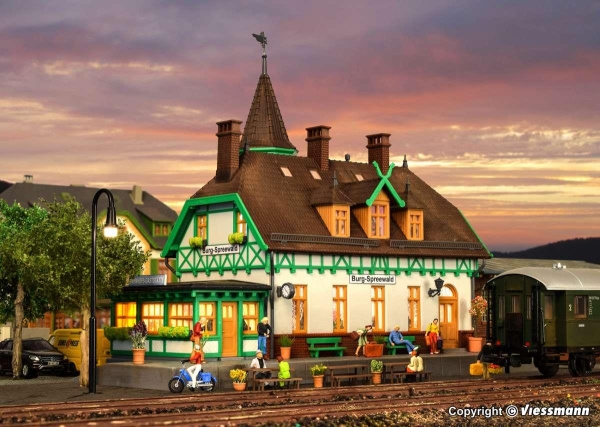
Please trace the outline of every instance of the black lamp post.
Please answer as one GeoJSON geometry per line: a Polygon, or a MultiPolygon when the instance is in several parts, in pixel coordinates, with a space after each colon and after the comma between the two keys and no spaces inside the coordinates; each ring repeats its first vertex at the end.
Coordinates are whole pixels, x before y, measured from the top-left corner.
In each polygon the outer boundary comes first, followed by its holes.
{"type": "Polygon", "coordinates": [[[439,277],[434,281],[436,289],[429,289],[428,292],[429,297],[439,296],[444,284],[444,280],[439,277]]]}
{"type": "Polygon", "coordinates": [[[94,195],[92,206],[92,240],[91,263],[91,292],[90,307],[91,315],[89,323],[89,393],[96,393],[96,346],[96,320],[95,316],[96,302],[96,250],[97,228],[97,205],[99,197],[104,193],[108,198],[109,204],[104,232],[104,236],[108,238],[113,238],[117,236],[118,232],[116,221],[116,210],[112,193],[106,189],[101,189],[94,195]]]}

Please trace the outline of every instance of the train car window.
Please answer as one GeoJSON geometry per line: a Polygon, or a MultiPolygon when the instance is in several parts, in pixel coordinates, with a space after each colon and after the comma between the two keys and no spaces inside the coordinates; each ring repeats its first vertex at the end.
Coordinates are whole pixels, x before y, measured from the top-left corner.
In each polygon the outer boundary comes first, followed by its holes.
{"type": "Polygon", "coordinates": [[[544,295],[544,319],[546,320],[550,320],[554,318],[553,309],[553,295],[544,295]]]}
{"type": "Polygon", "coordinates": [[[526,318],[530,320],[532,315],[532,302],[531,295],[527,295],[526,298],[526,318]]]}
{"type": "Polygon", "coordinates": [[[518,295],[513,295],[511,296],[510,307],[510,313],[520,313],[520,296],[518,295]]]}
{"type": "Polygon", "coordinates": [[[503,296],[499,296],[498,299],[498,319],[504,319],[505,311],[505,301],[503,296]]]}
{"type": "Polygon", "coordinates": [[[588,297],[586,296],[575,296],[574,299],[574,317],[579,319],[586,318],[587,318],[588,297]]]}

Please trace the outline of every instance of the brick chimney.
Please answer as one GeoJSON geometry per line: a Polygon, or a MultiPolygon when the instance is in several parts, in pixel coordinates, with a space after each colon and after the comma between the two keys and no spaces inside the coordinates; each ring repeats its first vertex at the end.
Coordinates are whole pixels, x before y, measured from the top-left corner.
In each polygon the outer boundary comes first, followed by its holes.
{"type": "Polygon", "coordinates": [[[235,120],[226,120],[228,121],[217,122],[218,130],[217,134],[218,140],[217,166],[216,175],[217,182],[229,182],[239,167],[239,155],[240,137],[242,133],[240,129],[241,121],[235,120]]]}
{"type": "Polygon", "coordinates": [[[307,157],[314,159],[320,170],[327,171],[329,168],[329,142],[331,138],[329,135],[329,131],[332,127],[321,125],[317,126],[306,128],[307,134],[307,157]]]}
{"type": "Polygon", "coordinates": [[[375,160],[378,164],[380,169],[383,174],[387,173],[389,166],[389,146],[390,148],[389,138],[391,134],[380,133],[380,134],[367,135],[368,144],[366,147],[368,150],[368,163],[371,164],[375,160]]]}

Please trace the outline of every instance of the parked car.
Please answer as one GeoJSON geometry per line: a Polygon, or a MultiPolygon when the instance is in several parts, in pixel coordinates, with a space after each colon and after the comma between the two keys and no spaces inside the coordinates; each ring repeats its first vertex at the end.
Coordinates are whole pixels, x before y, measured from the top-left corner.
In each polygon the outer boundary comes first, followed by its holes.
{"type": "MultiPolygon", "coordinates": [[[[63,374],[68,373],[69,362],[68,358],[55,348],[46,340],[42,338],[30,338],[22,340],[22,366],[20,374],[26,378],[31,378],[35,376],[40,372],[53,372],[63,374]]],[[[13,340],[10,338],[0,342],[0,373],[12,373],[13,340]]]]}

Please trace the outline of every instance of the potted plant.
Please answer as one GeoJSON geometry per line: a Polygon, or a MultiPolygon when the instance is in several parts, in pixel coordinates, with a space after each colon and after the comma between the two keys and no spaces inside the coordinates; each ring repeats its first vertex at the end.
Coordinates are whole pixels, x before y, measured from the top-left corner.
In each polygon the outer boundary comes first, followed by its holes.
{"type": "Polygon", "coordinates": [[[371,360],[371,366],[370,364],[371,371],[373,375],[373,384],[381,384],[381,380],[383,369],[383,362],[378,360],[373,359],[375,360],[371,360]]]}
{"type": "Polygon", "coordinates": [[[290,337],[287,335],[283,335],[278,338],[278,342],[280,346],[281,357],[285,360],[289,360],[291,356],[291,348],[295,340],[294,338],[290,337]]]}
{"type": "Polygon", "coordinates": [[[207,244],[207,239],[203,239],[200,237],[193,237],[189,239],[189,245],[194,249],[204,248],[207,244]]]}
{"type": "Polygon", "coordinates": [[[148,332],[145,322],[142,320],[136,323],[129,333],[132,342],[133,362],[135,364],[143,364],[145,359],[146,344],[146,340],[148,332]]]}
{"type": "Polygon", "coordinates": [[[242,391],[246,389],[247,372],[242,369],[237,368],[235,369],[231,369],[229,372],[230,377],[233,381],[233,385],[234,389],[238,391],[242,391]]]}
{"type": "Polygon", "coordinates": [[[190,331],[189,327],[185,326],[179,326],[171,327],[167,326],[163,326],[158,328],[158,337],[169,339],[189,339],[190,335],[190,331]]]}
{"type": "Polygon", "coordinates": [[[374,336],[374,342],[365,344],[365,357],[382,357],[386,341],[386,338],[382,336],[374,336]]]}
{"type": "Polygon", "coordinates": [[[310,372],[313,377],[314,387],[317,388],[322,388],[323,386],[323,382],[324,374],[328,367],[322,364],[317,364],[309,368],[310,372]]]}
{"type": "Polygon", "coordinates": [[[242,244],[246,243],[247,239],[247,238],[243,233],[239,232],[235,232],[228,235],[228,240],[230,244],[242,244]]]}
{"type": "Polygon", "coordinates": [[[483,343],[483,338],[478,337],[477,328],[483,317],[487,311],[488,305],[487,301],[481,296],[476,296],[471,302],[471,306],[469,310],[469,314],[474,318],[474,336],[469,338],[469,352],[478,352],[481,350],[483,343]]]}

